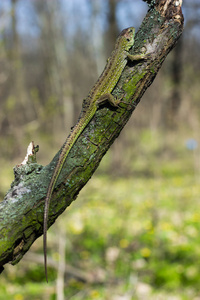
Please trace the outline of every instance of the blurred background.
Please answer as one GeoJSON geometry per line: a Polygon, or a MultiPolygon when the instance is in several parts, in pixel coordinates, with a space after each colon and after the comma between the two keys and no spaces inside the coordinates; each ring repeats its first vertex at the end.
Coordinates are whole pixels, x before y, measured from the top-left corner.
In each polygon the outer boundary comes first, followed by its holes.
{"type": "MultiPolygon", "coordinates": [[[[200,30],[200,4],[198,0],[185,0],[183,4],[185,27],[183,34],[173,51],[169,54],[156,78],[141,100],[129,122],[102,161],[97,171],[77,199],[57,221],[48,232],[49,284],[46,284],[44,273],[42,239],[36,241],[20,263],[15,266],[6,265],[5,271],[0,275],[0,299],[13,299],[17,300],[32,299],[104,299],[119,300],[142,299],[200,299],[200,204],[199,200],[200,188],[200,138],[199,134],[200,116],[200,30]],[[66,264],[66,274],[63,268],[66,264]]],[[[38,164],[47,165],[60,148],[79,115],[82,102],[102,71],[106,61],[112,50],[117,36],[122,29],[130,26],[139,27],[148,9],[147,4],[140,0],[52,0],[48,1],[36,0],[1,0],[0,5],[0,194],[1,201],[13,180],[13,167],[24,159],[28,145],[32,140],[41,147],[37,156],[38,164]]]]}

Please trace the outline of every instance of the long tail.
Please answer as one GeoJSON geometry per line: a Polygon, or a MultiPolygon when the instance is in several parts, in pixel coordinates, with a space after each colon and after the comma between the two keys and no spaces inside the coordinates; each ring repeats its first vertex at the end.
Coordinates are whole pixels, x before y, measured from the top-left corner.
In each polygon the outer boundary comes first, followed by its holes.
{"type": "Polygon", "coordinates": [[[48,282],[47,265],[47,237],[48,217],[50,202],[51,197],[56,183],[63,166],[66,159],[72,147],[82,132],[90,121],[94,115],[96,110],[95,105],[92,109],[88,111],[84,117],[80,119],[73,129],[73,130],[66,140],[62,148],[52,176],[48,187],[47,194],[45,200],[44,214],[43,235],[43,240],[44,260],[44,264],[46,281],[48,282]]]}

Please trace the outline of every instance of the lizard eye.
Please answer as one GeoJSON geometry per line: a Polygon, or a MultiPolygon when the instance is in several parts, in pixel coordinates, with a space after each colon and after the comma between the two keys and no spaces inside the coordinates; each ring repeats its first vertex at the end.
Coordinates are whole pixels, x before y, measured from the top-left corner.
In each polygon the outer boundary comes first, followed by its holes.
{"type": "Polygon", "coordinates": [[[130,40],[130,38],[127,38],[128,43],[130,40]]]}

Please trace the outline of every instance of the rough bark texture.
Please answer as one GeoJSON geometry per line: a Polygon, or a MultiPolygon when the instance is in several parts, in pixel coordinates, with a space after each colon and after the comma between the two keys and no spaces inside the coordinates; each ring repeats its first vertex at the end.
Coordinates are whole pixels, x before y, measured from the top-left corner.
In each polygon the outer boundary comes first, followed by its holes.
{"type": "MultiPolygon", "coordinates": [[[[80,190],[87,182],[95,171],[104,155],[124,127],[148,86],[152,83],[166,56],[175,45],[183,30],[183,18],[181,10],[181,1],[167,0],[161,1],[149,1],[150,8],[136,36],[134,48],[132,53],[142,53],[146,48],[146,53],[151,53],[150,60],[133,63],[129,62],[113,92],[114,96],[119,97],[124,96],[121,108],[113,109],[106,105],[97,111],[96,115],[80,136],[68,156],[57,183],[51,200],[49,216],[49,227],[53,224],[58,216],[75,200],[80,190]]],[[[58,158],[59,151],[50,164],[44,167],[35,163],[26,163],[15,168],[15,179],[3,202],[0,205],[0,218],[1,222],[0,233],[0,269],[3,270],[3,265],[9,262],[15,264],[19,261],[38,237],[42,235],[43,229],[43,217],[44,201],[49,181],[58,158]]]]}

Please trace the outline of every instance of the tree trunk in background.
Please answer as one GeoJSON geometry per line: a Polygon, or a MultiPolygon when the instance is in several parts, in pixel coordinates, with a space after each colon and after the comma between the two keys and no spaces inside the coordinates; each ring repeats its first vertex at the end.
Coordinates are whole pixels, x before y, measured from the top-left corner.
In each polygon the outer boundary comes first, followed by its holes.
{"type": "Polygon", "coordinates": [[[115,45],[116,37],[118,36],[119,32],[118,26],[117,25],[116,12],[117,0],[109,0],[108,3],[108,29],[106,35],[106,46],[107,44],[106,51],[107,51],[106,56],[109,57],[115,45]]]}
{"type": "Polygon", "coordinates": [[[182,44],[182,39],[181,37],[173,51],[173,57],[171,63],[170,70],[171,76],[172,88],[170,97],[167,102],[167,106],[165,111],[164,113],[166,117],[166,123],[165,125],[170,128],[175,128],[178,124],[178,115],[181,104],[181,91],[182,71],[182,56],[183,50],[182,51],[183,42],[182,44]]]}
{"type": "Polygon", "coordinates": [[[11,22],[11,32],[10,41],[7,40],[8,48],[9,49],[7,53],[10,67],[10,72],[8,80],[10,82],[8,87],[9,91],[5,106],[6,106],[6,115],[8,128],[8,132],[14,135],[15,139],[15,144],[14,155],[20,154],[21,150],[21,142],[23,137],[25,133],[25,128],[23,127],[26,121],[32,117],[30,107],[27,102],[28,99],[24,82],[23,63],[21,56],[21,51],[20,40],[17,29],[17,15],[16,11],[17,5],[18,0],[12,0],[10,5],[12,5],[10,14],[11,22]]]}
{"type": "Polygon", "coordinates": [[[46,106],[48,111],[46,113],[51,121],[53,132],[59,132],[60,128],[64,126],[66,117],[64,111],[64,99],[66,94],[67,86],[67,75],[65,72],[66,58],[65,39],[61,30],[63,26],[57,24],[63,21],[60,15],[61,9],[58,2],[54,1],[48,2],[41,2],[35,2],[35,8],[37,12],[39,19],[39,26],[41,33],[40,46],[41,44],[42,53],[43,59],[42,57],[44,71],[43,72],[44,87],[45,99],[47,102],[46,106]]]}

